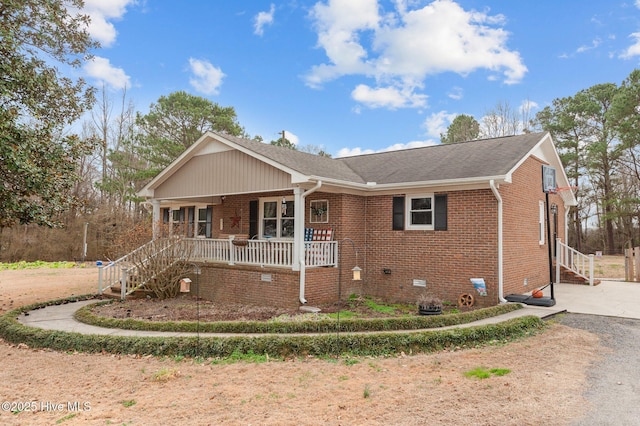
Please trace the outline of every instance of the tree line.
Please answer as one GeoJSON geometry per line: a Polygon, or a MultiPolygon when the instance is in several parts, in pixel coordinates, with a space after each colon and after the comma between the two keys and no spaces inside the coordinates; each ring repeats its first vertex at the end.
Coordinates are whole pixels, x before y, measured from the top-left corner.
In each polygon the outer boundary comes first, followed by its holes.
{"type": "MultiPolygon", "coordinates": [[[[82,78],[73,79],[60,73],[59,67],[78,68],[92,57],[91,52],[99,47],[85,30],[89,17],[73,10],[82,10],[82,0],[26,0],[0,4],[0,260],[44,260],[118,257],[140,239],[140,230],[150,229],[148,208],[135,193],[208,130],[261,141],[263,137],[249,135],[239,121],[234,109],[182,91],[162,96],[144,113],[138,112],[124,90],[116,95],[103,88],[90,87],[82,78]]],[[[529,104],[517,110],[505,102],[499,103],[479,120],[469,115],[458,115],[440,138],[443,144],[536,131],[550,131],[578,199],[578,206],[571,210],[569,244],[584,252],[599,250],[617,254],[624,246],[640,244],[640,212],[638,208],[640,173],[637,160],[640,129],[640,71],[635,70],[620,84],[598,84],[569,97],[556,99],[532,117],[529,104]]],[[[327,156],[322,147],[296,147],[281,131],[281,136],[270,143],[327,156]]]]}

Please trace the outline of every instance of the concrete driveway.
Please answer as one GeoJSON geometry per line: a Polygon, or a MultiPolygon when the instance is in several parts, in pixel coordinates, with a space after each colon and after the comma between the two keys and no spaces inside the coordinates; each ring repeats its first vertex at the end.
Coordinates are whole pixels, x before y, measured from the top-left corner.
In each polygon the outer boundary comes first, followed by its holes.
{"type": "MultiPolygon", "coordinates": [[[[636,319],[640,319],[640,283],[627,282],[612,280],[604,280],[597,286],[566,284],[554,284],[554,294],[556,301],[554,308],[565,310],[570,313],[607,316],[636,319]]],[[[548,287],[543,293],[549,295],[548,287]]]]}

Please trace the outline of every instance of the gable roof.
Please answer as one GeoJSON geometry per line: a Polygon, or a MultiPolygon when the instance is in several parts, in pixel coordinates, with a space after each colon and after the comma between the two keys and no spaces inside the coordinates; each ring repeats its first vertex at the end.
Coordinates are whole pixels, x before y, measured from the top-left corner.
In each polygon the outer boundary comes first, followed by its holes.
{"type": "Polygon", "coordinates": [[[533,133],[450,144],[442,144],[417,148],[333,159],[233,136],[207,132],[177,159],[138,193],[143,196],[152,194],[152,190],[160,185],[191,158],[211,143],[221,143],[229,149],[235,149],[290,174],[294,183],[312,183],[320,180],[338,186],[362,190],[398,188],[405,186],[450,185],[478,182],[510,182],[512,173],[532,154],[558,169],[558,186],[569,186],[567,179],[549,133],[533,133]]]}
{"type": "Polygon", "coordinates": [[[420,182],[477,178],[502,177],[510,173],[514,166],[536,146],[544,134],[537,133],[449,144],[445,144],[345,158],[341,160],[367,181],[382,184],[389,184],[407,182],[420,182]]]}

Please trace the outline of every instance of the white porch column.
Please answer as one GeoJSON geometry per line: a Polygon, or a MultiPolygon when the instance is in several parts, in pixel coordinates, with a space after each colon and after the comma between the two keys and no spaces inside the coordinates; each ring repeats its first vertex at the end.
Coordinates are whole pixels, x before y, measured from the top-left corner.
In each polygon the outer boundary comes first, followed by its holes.
{"type": "Polygon", "coordinates": [[[304,226],[305,222],[304,209],[305,201],[300,187],[296,187],[293,189],[294,195],[294,239],[292,263],[293,263],[292,269],[295,271],[300,271],[300,265],[301,253],[303,253],[304,247],[304,226]]]}
{"type": "Polygon", "coordinates": [[[152,208],[152,234],[154,240],[158,238],[159,234],[159,226],[162,220],[161,216],[160,205],[160,201],[156,199],[151,200],[152,208]]]}
{"type": "Polygon", "coordinates": [[[305,223],[305,200],[308,195],[318,190],[322,185],[322,181],[318,181],[314,187],[304,192],[300,187],[294,188],[295,210],[295,226],[293,262],[294,262],[292,269],[300,271],[299,278],[299,299],[302,304],[306,304],[305,291],[305,284],[306,274],[304,237],[305,223]]]}

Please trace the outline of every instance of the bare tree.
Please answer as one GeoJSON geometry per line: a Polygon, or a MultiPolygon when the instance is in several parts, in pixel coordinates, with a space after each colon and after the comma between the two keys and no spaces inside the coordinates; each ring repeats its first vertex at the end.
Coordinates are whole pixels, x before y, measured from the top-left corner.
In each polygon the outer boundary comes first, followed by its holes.
{"type": "Polygon", "coordinates": [[[520,115],[517,110],[513,109],[507,100],[506,101],[498,102],[494,108],[486,112],[482,119],[481,133],[483,137],[488,138],[501,137],[515,135],[520,133],[520,124],[521,120],[520,115]]]}

